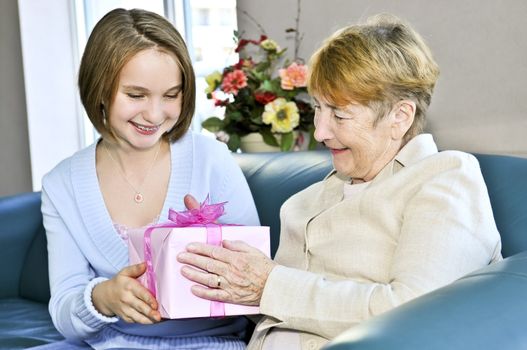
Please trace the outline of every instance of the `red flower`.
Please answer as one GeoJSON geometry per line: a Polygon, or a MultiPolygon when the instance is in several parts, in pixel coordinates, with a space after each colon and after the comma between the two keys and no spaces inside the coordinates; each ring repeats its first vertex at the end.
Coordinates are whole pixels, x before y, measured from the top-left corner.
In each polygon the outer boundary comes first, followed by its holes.
{"type": "Polygon", "coordinates": [[[235,52],[237,53],[241,51],[250,41],[245,39],[242,39],[238,41],[238,44],[236,48],[235,47],[235,52]]]}
{"type": "Polygon", "coordinates": [[[267,91],[256,91],[254,95],[256,101],[263,105],[265,105],[270,102],[271,102],[277,98],[277,97],[274,93],[267,91]]]}
{"type": "Polygon", "coordinates": [[[226,93],[231,93],[235,95],[237,94],[239,90],[247,86],[247,78],[245,74],[242,70],[238,69],[228,73],[224,76],[221,88],[226,93]]]}
{"type": "Polygon", "coordinates": [[[240,39],[236,48],[235,47],[235,52],[239,52],[246,46],[250,43],[255,44],[253,45],[258,45],[263,41],[267,39],[267,36],[265,35],[261,35],[259,40],[254,40],[240,39]]]}
{"type": "Polygon", "coordinates": [[[221,100],[217,99],[215,100],[214,101],[214,106],[219,107],[223,107],[227,105],[229,101],[227,100],[221,100]]]}
{"type": "Polygon", "coordinates": [[[251,58],[246,59],[240,58],[238,62],[234,66],[233,64],[233,68],[237,69],[248,68],[252,68],[254,65],[254,63],[251,58]]]}

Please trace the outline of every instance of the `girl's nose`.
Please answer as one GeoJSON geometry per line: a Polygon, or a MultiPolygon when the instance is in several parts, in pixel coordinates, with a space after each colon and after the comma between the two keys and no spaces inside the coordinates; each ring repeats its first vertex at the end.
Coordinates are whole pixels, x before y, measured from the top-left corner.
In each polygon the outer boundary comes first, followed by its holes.
{"type": "Polygon", "coordinates": [[[164,114],[162,102],[158,101],[151,101],[147,109],[143,115],[144,120],[154,125],[158,125],[162,122],[165,117],[165,114],[164,114]]]}

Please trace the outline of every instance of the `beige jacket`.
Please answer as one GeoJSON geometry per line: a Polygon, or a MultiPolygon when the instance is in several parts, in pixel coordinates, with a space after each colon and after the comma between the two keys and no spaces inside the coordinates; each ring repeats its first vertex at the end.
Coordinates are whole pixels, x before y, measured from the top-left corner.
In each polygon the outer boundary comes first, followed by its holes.
{"type": "Polygon", "coordinates": [[[367,188],[355,197],[343,200],[343,187],[346,180],[333,171],[326,179],[307,188],[288,199],[281,208],[281,233],[280,244],[275,259],[280,265],[274,268],[267,281],[261,301],[261,312],[265,315],[258,324],[248,349],[260,349],[269,328],[276,327],[301,331],[301,349],[319,349],[329,340],[352,326],[423,294],[445,285],[474,270],[501,259],[501,240],[495,224],[487,191],[477,160],[472,155],[455,151],[438,152],[431,135],[424,134],[413,138],[376,177],[367,188]]]}

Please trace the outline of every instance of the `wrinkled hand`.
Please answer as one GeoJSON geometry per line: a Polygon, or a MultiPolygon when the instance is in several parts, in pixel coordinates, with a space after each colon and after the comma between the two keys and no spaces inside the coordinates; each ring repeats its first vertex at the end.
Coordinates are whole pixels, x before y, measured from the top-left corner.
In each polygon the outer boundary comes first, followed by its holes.
{"type": "Polygon", "coordinates": [[[123,268],[120,272],[111,279],[100,283],[95,286],[92,292],[92,298],[95,308],[104,315],[112,317],[117,316],[129,323],[133,323],[152,324],[161,320],[157,302],[148,289],[141,285],[136,279],[146,271],[146,263],[141,263],[123,268]]]}
{"type": "Polygon", "coordinates": [[[259,305],[265,284],[269,275],[276,264],[259,250],[241,241],[231,241],[223,240],[223,247],[214,246],[197,242],[189,244],[186,251],[179,254],[177,258],[179,262],[197,267],[183,266],[181,270],[182,275],[188,279],[199,284],[192,287],[192,294],[205,299],[245,305],[259,305]]]}
{"type": "MultiPolygon", "coordinates": [[[[259,305],[265,284],[270,273],[276,264],[260,251],[240,241],[231,241],[223,240],[223,247],[219,247],[200,243],[192,243],[187,246],[187,252],[179,253],[178,258],[179,262],[197,267],[198,269],[187,266],[182,267],[182,275],[190,280],[200,284],[192,287],[192,291],[196,296],[206,299],[246,305],[259,305]]],[[[184,203],[188,210],[199,208],[199,202],[190,195],[185,195],[184,203]]]]}

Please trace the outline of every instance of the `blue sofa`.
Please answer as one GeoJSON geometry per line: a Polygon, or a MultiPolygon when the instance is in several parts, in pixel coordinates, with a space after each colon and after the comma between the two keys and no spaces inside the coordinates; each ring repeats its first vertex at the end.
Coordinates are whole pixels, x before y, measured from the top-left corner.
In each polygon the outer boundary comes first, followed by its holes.
{"type": "MultiPolygon", "coordinates": [[[[493,349],[527,349],[527,334],[524,330],[527,318],[527,251],[527,227],[527,159],[488,155],[477,155],[489,189],[495,217],[503,239],[503,254],[508,258],[504,261],[473,273],[446,287],[426,295],[351,329],[330,345],[328,349],[493,349]]],[[[26,193],[0,199],[0,335],[0,349],[22,349],[63,339],[54,328],[47,311],[49,296],[46,243],[40,211],[40,193],[26,193]]],[[[291,195],[324,177],[332,167],[328,152],[312,151],[308,152],[257,154],[235,154],[251,188],[262,223],[271,227],[273,254],[279,243],[279,210],[282,203],[291,195]]]]}

